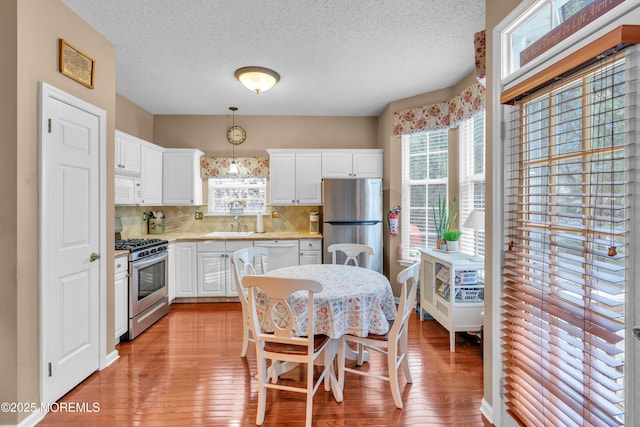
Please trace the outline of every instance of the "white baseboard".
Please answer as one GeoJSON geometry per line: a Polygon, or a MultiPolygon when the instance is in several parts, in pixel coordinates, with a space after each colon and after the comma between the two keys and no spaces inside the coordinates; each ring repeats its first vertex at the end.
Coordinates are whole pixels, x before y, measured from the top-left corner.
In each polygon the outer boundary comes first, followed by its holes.
{"type": "Polygon", "coordinates": [[[487,420],[488,421],[493,425],[494,424],[493,415],[493,410],[491,405],[489,405],[487,401],[483,398],[481,404],[480,411],[487,420]]]}
{"type": "Polygon", "coordinates": [[[39,410],[31,413],[28,417],[23,420],[18,424],[14,425],[0,425],[0,427],[33,427],[37,425],[45,416],[48,413],[43,411],[39,410]]]}
{"type": "Polygon", "coordinates": [[[119,354],[117,350],[114,349],[111,353],[107,355],[105,368],[109,366],[113,363],[119,358],[119,354]]]}

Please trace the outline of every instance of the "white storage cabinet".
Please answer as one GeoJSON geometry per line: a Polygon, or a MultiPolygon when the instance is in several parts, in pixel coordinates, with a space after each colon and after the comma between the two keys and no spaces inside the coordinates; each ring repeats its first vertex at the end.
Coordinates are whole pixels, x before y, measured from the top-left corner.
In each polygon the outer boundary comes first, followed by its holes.
{"type": "Polygon", "coordinates": [[[128,257],[125,255],[115,258],[115,278],[114,282],[115,296],[115,313],[114,317],[115,323],[115,337],[116,343],[120,341],[120,337],[128,331],[128,257]]]}
{"type": "Polygon", "coordinates": [[[383,178],[383,150],[375,150],[324,150],[322,153],[322,178],[383,178]]]}
{"type": "Polygon", "coordinates": [[[270,176],[269,181],[270,189],[269,196],[271,205],[320,205],[322,201],[321,186],[322,181],[321,170],[322,157],[319,151],[301,150],[273,150],[268,150],[270,161],[270,176]]]}
{"type": "Polygon", "coordinates": [[[300,239],[299,242],[300,251],[299,262],[300,265],[317,264],[322,264],[322,239],[300,239]]]}
{"type": "Polygon", "coordinates": [[[163,155],[163,205],[183,205],[198,206],[202,205],[202,180],[200,174],[200,158],[205,153],[196,149],[165,149],[163,155]]]}
{"type": "Polygon", "coordinates": [[[163,155],[164,149],[154,144],[148,143],[141,143],[141,178],[140,205],[159,206],[163,204],[163,155]]]}
{"type": "Polygon", "coordinates": [[[231,258],[235,251],[253,246],[253,242],[241,240],[226,241],[201,241],[197,242],[197,264],[198,274],[197,297],[229,297],[238,296],[236,289],[231,258]]]}
{"type": "Polygon", "coordinates": [[[175,268],[175,297],[197,297],[197,275],[196,262],[197,248],[195,242],[176,242],[174,246],[175,268]]]}
{"type": "Polygon", "coordinates": [[[469,332],[479,332],[483,324],[482,312],[484,308],[484,262],[469,261],[471,254],[442,252],[423,248],[421,256],[421,287],[420,292],[421,320],[424,320],[424,311],[428,312],[431,316],[450,332],[450,351],[455,352],[455,333],[464,331],[469,332]]]}

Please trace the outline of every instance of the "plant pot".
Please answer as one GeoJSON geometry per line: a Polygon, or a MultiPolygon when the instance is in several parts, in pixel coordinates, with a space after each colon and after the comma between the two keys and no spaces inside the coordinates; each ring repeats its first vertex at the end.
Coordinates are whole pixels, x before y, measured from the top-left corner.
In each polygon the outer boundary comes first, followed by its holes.
{"type": "Polygon", "coordinates": [[[458,252],[459,250],[459,241],[455,240],[457,241],[447,241],[446,243],[447,251],[454,252],[458,252]]]}

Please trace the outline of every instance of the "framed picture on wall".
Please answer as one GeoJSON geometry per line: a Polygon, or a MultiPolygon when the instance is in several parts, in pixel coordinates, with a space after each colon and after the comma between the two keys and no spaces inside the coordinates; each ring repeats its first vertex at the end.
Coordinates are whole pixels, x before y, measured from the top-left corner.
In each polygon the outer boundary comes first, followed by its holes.
{"type": "Polygon", "coordinates": [[[60,39],[59,46],[59,71],[67,76],[92,89],[94,88],[95,60],[65,40],[60,39]]]}

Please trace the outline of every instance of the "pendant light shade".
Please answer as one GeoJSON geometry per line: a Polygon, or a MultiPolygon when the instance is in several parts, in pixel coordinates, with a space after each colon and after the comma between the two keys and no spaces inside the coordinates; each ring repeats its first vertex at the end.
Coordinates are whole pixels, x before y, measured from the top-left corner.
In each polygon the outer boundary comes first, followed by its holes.
{"type": "Polygon", "coordinates": [[[230,165],[228,172],[230,174],[238,174],[239,172],[238,166],[237,165],[235,159],[233,159],[230,165]]]}
{"type": "Polygon", "coordinates": [[[253,66],[241,68],[235,71],[235,76],[244,86],[258,94],[268,90],[274,86],[280,79],[280,75],[276,72],[268,68],[253,66]]]}

